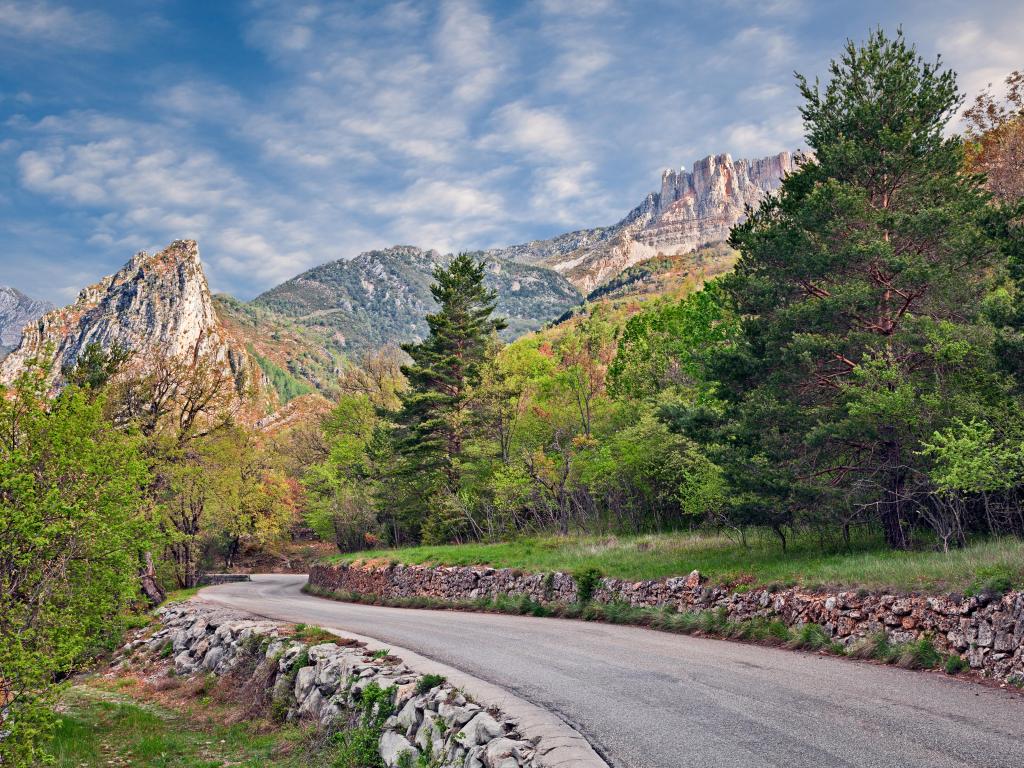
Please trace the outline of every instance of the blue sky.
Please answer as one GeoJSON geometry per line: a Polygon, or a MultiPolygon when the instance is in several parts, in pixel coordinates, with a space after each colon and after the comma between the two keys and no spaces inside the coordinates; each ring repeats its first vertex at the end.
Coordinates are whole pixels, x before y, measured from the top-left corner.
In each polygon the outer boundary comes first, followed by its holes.
{"type": "Polygon", "coordinates": [[[703,2],[618,2],[614,0],[535,0],[527,2],[342,2],[287,0],[118,0],[107,2],[0,0],[0,282],[63,304],[81,287],[116,269],[137,250],[158,248],[175,238],[197,238],[213,287],[246,298],[316,264],[399,242],[451,250],[509,244],[615,221],[658,185],[660,171],[719,151],[750,158],[801,145],[793,71],[820,75],[848,37],[860,40],[876,24],[903,28],[929,57],[940,51],[970,94],[1024,65],[1024,2],[813,2],[806,0],[703,2]]]}

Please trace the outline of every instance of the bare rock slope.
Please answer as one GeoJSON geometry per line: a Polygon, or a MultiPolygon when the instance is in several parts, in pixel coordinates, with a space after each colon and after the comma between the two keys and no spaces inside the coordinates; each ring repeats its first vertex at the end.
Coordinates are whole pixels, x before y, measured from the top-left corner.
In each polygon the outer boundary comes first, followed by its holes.
{"type": "Polygon", "coordinates": [[[703,245],[726,240],[732,227],[744,219],[747,206],[756,208],[767,195],[778,189],[784,176],[795,168],[795,159],[790,152],[754,160],[734,160],[727,154],[709,156],[694,163],[691,171],[667,169],[662,175],[661,186],[615,225],[572,232],[549,239],[488,251],[489,255],[548,267],[563,275],[585,295],[604,284],[629,267],[658,254],[671,255],[688,253],[703,245]]]}
{"type": "Polygon", "coordinates": [[[0,359],[12,350],[17,347],[21,340],[23,328],[37,319],[46,312],[53,309],[53,305],[48,302],[31,298],[15,288],[0,285],[0,359]]]}

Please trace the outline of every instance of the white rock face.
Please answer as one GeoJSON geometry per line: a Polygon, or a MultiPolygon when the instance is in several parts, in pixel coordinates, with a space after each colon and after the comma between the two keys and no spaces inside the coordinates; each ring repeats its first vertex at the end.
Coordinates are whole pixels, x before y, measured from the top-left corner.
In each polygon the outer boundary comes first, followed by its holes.
{"type": "Polygon", "coordinates": [[[52,363],[50,378],[53,385],[60,386],[61,369],[73,365],[88,344],[96,341],[106,350],[116,343],[134,352],[136,358],[144,359],[147,352],[157,351],[181,358],[210,355],[228,365],[229,350],[221,331],[195,241],[181,240],[154,254],[137,253],[121,270],[82,290],[75,304],[47,313],[26,328],[18,347],[0,363],[0,383],[11,383],[33,359],[48,357],[52,363]]]}
{"type": "Polygon", "coordinates": [[[660,253],[668,255],[687,253],[704,244],[726,240],[731,228],[743,220],[748,205],[756,208],[767,195],[778,189],[784,175],[794,170],[796,161],[789,151],[760,159],[733,161],[729,154],[709,156],[694,163],[691,171],[667,169],[662,175],[660,191],[652,193],[615,226],[573,232],[551,239],[490,251],[495,256],[548,266],[562,274],[585,295],[630,266],[660,253]]]}
{"type": "Polygon", "coordinates": [[[0,285],[0,359],[10,351],[17,347],[22,337],[22,332],[25,326],[32,323],[45,313],[53,309],[53,305],[48,302],[31,298],[15,288],[0,285]]]}

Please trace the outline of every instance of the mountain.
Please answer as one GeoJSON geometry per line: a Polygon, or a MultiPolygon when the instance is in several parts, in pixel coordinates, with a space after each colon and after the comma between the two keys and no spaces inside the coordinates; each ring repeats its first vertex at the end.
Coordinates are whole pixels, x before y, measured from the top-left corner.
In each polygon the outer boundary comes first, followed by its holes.
{"type": "Polygon", "coordinates": [[[53,305],[48,302],[31,298],[15,288],[0,286],[0,360],[17,346],[21,340],[23,328],[37,319],[46,312],[53,309],[53,305]]]}
{"type": "Polygon", "coordinates": [[[48,312],[26,328],[19,346],[0,363],[0,383],[10,383],[35,359],[50,362],[50,385],[60,388],[64,368],[73,366],[88,344],[95,342],[109,350],[115,343],[133,352],[129,365],[143,367],[160,354],[187,361],[199,358],[216,361],[231,377],[237,391],[249,405],[263,400],[263,408],[270,409],[274,398],[254,357],[235,339],[228,334],[217,316],[195,241],[176,241],[157,254],[137,253],[121,270],[82,290],[74,304],[48,312]]]}
{"type": "MultiPolygon", "coordinates": [[[[339,260],[314,268],[270,290],[253,300],[252,305],[290,318],[308,330],[327,338],[336,349],[348,352],[367,350],[390,343],[422,339],[428,333],[424,317],[437,308],[430,293],[433,267],[450,261],[451,256],[410,246],[396,246],[388,249],[365,252],[349,260],[339,260]]],[[[478,254],[486,263],[485,283],[497,293],[497,314],[507,317],[509,328],[502,334],[507,340],[538,328],[581,301],[581,295],[566,279],[546,268],[478,254]]]]}
{"type": "Polygon", "coordinates": [[[788,151],[761,159],[733,161],[729,154],[709,156],[694,163],[691,171],[667,169],[662,175],[660,191],[652,193],[616,225],[566,233],[553,238],[488,251],[488,256],[548,267],[563,275],[583,293],[589,293],[633,265],[656,256],[682,254],[696,250],[700,246],[726,240],[732,227],[744,218],[747,205],[756,208],[765,197],[778,188],[784,175],[795,168],[795,159],[788,151]]]}

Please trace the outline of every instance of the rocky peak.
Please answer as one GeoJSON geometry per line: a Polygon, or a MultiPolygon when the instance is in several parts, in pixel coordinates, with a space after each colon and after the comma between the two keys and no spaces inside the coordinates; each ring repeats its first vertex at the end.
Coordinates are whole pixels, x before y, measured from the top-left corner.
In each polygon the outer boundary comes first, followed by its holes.
{"type": "Polygon", "coordinates": [[[18,346],[22,336],[22,331],[25,326],[33,322],[46,312],[52,309],[53,305],[48,302],[31,298],[22,292],[14,288],[6,286],[0,286],[0,359],[10,351],[18,346]]]}
{"type": "Polygon", "coordinates": [[[59,386],[61,369],[74,364],[89,342],[98,342],[105,350],[117,343],[135,352],[137,357],[144,358],[147,351],[157,350],[176,357],[211,355],[226,362],[229,358],[229,351],[221,332],[195,241],[181,240],[156,253],[139,252],[117,272],[82,290],[74,304],[47,313],[25,328],[20,344],[0,365],[0,382],[9,383],[34,359],[50,358],[52,383],[59,386]]]}
{"type": "Polygon", "coordinates": [[[664,170],[659,191],[651,193],[615,226],[579,231],[547,240],[491,251],[496,256],[545,265],[563,274],[584,293],[588,293],[624,270],[659,253],[670,255],[688,253],[705,244],[724,241],[732,228],[744,218],[747,206],[755,207],[781,185],[782,178],[795,168],[795,159],[790,152],[752,160],[733,160],[729,154],[710,155],[693,163],[689,172],[682,168],[664,170]]]}

